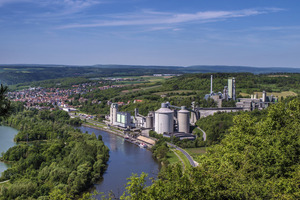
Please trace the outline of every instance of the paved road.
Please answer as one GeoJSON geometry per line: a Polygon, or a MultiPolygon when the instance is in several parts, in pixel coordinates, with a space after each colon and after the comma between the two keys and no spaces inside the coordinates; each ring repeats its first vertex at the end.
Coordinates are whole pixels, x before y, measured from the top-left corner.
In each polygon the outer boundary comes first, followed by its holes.
{"type": "Polygon", "coordinates": [[[198,165],[196,163],[193,159],[186,151],[175,145],[170,143],[166,143],[169,145],[175,148],[183,153],[188,159],[190,163],[193,167],[196,167],[198,165]]]}
{"type": "Polygon", "coordinates": [[[9,180],[5,180],[7,181],[0,182],[0,184],[2,184],[8,182],[9,182],[9,180]]]}
{"type": "Polygon", "coordinates": [[[201,128],[197,127],[201,132],[202,130],[203,136],[203,140],[206,141],[206,134],[201,128]]]}

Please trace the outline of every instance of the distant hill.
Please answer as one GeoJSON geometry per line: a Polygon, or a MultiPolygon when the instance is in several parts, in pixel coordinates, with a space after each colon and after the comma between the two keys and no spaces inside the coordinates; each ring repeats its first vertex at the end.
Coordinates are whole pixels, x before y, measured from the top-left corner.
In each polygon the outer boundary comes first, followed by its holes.
{"type": "Polygon", "coordinates": [[[181,69],[182,72],[187,73],[211,73],[224,72],[228,73],[241,72],[248,72],[256,74],[271,73],[300,73],[300,68],[296,68],[272,67],[258,67],[238,66],[225,66],[219,65],[215,66],[209,65],[199,65],[195,66],[192,66],[186,67],[183,69],[181,69]]]}
{"type": "Polygon", "coordinates": [[[0,82],[9,85],[26,82],[68,77],[98,77],[121,76],[134,76],[149,75],[161,73],[166,74],[200,73],[228,73],[247,72],[255,74],[274,73],[300,73],[300,68],[269,68],[238,66],[223,66],[201,65],[184,67],[182,66],[158,66],[152,65],[148,66],[144,65],[119,65],[115,64],[82,66],[69,65],[25,64],[19,64],[1,65],[0,63],[0,82]]]}

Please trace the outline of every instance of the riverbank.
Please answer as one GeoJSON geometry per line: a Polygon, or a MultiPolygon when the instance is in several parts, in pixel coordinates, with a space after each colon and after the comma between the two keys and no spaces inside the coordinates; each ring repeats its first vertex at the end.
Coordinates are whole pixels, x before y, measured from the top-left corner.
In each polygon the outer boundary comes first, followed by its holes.
{"type": "MultiPolygon", "coordinates": [[[[160,170],[161,166],[159,162],[152,157],[152,152],[144,148],[141,148],[138,146],[126,141],[123,137],[116,134],[111,133],[104,129],[98,128],[94,128],[90,126],[86,126],[82,125],[81,127],[78,127],[83,133],[87,132],[90,134],[95,133],[96,137],[100,135],[102,136],[102,140],[106,146],[110,149],[109,153],[110,157],[108,162],[108,166],[106,171],[103,175],[103,179],[101,181],[94,185],[96,190],[99,192],[103,192],[107,197],[111,191],[117,198],[121,196],[125,190],[124,184],[128,183],[127,178],[131,177],[133,173],[134,174],[140,175],[143,171],[149,175],[147,179],[146,185],[150,186],[152,183],[151,179],[156,179],[160,170]]],[[[102,194],[100,194],[95,196],[96,199],[101,199],[102,194]]]]}
{"type": "MultiPolygon", "coordinates": [[[[123,138],[127,141],[134,144],[139,146],[143,143],[147,145],[147,150],[148,149],[152,149],[150,148],[155,144],[155,140],[152,144],[148,142],[150,141],[143,140],[136,138],[129,137],[129,136],[124,134],[120,131],[111,128],[107,128],[102,126],[93,125],[86,123],[82,123],[82,127],[83,126],[91,128],[94,128],[100,130],[105,131],[112,134],[116,135],[123,138]]],[[[146,138],[149,139],[151,138],[146,138]]],[[[145,148],[146,146],[145,147],[142,148],[145,148]]]]}

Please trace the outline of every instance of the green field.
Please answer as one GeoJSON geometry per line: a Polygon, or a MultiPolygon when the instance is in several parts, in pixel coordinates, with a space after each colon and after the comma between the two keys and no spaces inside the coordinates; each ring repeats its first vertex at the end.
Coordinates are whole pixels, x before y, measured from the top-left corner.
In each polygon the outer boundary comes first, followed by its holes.
{"type": "Polygon", "coordinates": [[[186,151],[191,155],[196,162],[200,163],[199,156],[205,154],[206,154],[207,150],[207,147],[201,147],[197,148],[189,148],[183,149],[186,151]]]}

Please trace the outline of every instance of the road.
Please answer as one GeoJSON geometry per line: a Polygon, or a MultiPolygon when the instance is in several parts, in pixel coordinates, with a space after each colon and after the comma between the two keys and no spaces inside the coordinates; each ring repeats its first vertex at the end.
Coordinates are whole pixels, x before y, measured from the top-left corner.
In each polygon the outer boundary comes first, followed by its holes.
{"type": "Polygon", "coordinates": [[[8,182],[9,182],[9,180],[5,180],[7,181],[0,182],[0,184],[2,184],[8,182]]]}
{"type": "Polygon", "coordinates": [[[192,166],[195,167],[197,166],[197,164],[193,159],[186,151],[175,145],[170,143],[166,143],[169,145],[173,147],[177,150],[181,151],[187,158],[192,166]]]}
{"type": "Polygon", "coordinates": [[[197,127],[201,132],[202,130],[203,136],[203,140],[206,141],[206,134],[201,128],[197,127]]]}

